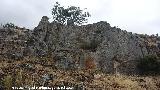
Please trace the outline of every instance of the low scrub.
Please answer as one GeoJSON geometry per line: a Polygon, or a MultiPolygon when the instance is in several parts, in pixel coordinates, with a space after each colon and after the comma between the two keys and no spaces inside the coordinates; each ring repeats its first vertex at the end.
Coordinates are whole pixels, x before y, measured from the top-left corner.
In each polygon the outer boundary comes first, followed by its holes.
{"type": "Polygon", "coordinates": [[[5,76],[3,80],[3,82],[5,90],[11,90],[12,88],[13,83],[12,76],[10,75],[6,76],[5,76]]]}
{"type": "Polygon", "coordinates": [[[94,40],[89,41],[91,42],[85,42],[81,44],[80,48],[84,49],[85,50],[92,50],[90,51],[95,52],[97,48],[100,43],[101,42],[94,40]]]}
{"type": "Polygon", "coordinates": [[[160,58],[156,56],[152,55],[148,55],[150,56],[146,56],[143,58],[141,58],[139,63],[138,64],[138,68],[140,72],[140,74],[160,74],[160,58]]]}

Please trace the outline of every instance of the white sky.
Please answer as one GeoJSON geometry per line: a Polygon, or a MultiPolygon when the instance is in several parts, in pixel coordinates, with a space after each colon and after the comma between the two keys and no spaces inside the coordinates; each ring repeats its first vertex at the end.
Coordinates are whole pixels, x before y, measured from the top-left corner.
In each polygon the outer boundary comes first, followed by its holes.
{"type": "MultiPolygon", "coordinates": [[[[122,29],[130,32],[139,33],[155,34],[158,33],[160,34],[160,0],[56,0],[63,6],[68,6],[72,5],[81,7],[82,9],[85,8],[91,13],[91,17],[89,19],[88,23],[95,23],[101,21],[106,21],[112,25],[110,26],[117,26],[122,29]]],[[[17,25],[23,26],[29,28],[33,28],[38,25],[38,23],[40,20],[42,16],[48,16],[52,18],[51,14],[51,10],[53,6],[56,1],[54,0],[0,0],[0,23],[12,22],[16,24],[17,25]]]]}

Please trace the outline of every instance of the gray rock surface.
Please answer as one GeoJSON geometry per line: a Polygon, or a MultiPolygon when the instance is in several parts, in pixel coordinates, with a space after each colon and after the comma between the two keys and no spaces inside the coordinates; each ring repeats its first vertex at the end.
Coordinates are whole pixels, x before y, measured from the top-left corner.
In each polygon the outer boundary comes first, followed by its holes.
{"type": "Polygon", "coordinates": [[[138,58],[143,57],[149,54],[155,54],[160,55],[160,37],[156,36],[152,36],[136,34],[133,34],[130,32],[125,31],[115,27],[111,27],[109,23],[103,21],[96,23],[87,25],[77,26],[72,25],[68,26],[62,25],[54,22],[50,23],[45,15],[41,20],[39,24],[33,31],[29,30],[30,31],[22,30],[10,30],[0,29],[0,39],[1,55],[14,56],[16,57],[33,56],[43,57],[49,54],[54,55],[54,60],[56,57],[55,64],[56,68],[68,69],[72,69],[85,68],[85,60],[89,55],[93,58],[97,68],[105,72],[112,73],[114,72],[114,65],[116,61],[118,64],[118,72],[123,73],[137,73],[136,66],[137,61],[138,63],[138,58]],[[21,41],[19,42],[15,40],[21,41]]]}

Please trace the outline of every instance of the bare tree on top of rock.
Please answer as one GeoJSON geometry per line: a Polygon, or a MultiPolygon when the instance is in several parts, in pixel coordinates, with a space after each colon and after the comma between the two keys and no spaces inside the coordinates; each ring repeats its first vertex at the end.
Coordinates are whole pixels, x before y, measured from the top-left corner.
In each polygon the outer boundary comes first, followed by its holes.
{"type": "Polygon", "coordinates": [[[52,10],[52,13],[54,21],[62,24],[71,25],[80,25],[84,23],[87,23],[87,19],[88,21],[87,17],[91,17],[90,16],[89,12],[84,12],[84,10],[81,10],[80,7],[72,6],[68,6],[68,8],[63,8],[65,7],[61,6],[57,1],[52,10]]]}

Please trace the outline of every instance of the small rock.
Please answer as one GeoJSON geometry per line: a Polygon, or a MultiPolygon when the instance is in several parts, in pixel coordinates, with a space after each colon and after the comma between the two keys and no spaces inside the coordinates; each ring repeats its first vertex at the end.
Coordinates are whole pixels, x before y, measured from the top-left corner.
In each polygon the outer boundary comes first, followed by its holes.
{"type": "Polygon", "coordinates": [[[4,76],[4,73],[2,69],[0,69],[0,78],[3,74],[4,76]]]}
{"type": "Polygon", "coordinates": [[[94,77],[96,79],[100,79],[101,77],[101,75],[99,74],[95,74],[94,77]]]}

